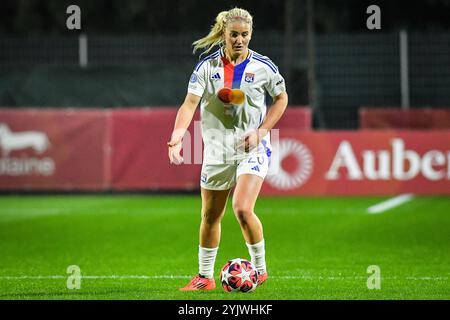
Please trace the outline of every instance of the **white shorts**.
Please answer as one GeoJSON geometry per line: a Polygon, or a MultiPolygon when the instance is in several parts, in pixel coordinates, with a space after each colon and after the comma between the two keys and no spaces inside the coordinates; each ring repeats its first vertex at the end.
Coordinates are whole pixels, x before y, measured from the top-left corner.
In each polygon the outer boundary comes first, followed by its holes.
{"type": "Polygon", "coordinates": [[[256,175],[264,179],[268,173],[269,165],[269,155],[262,153],[264,154],[254,154],[232,164],[209,164],[203,163],[201,174],[201,182],[200,184],[202,188],[210,190],[228,190],[235,186],[238,177],[243,174],[251,174],[256,175]]]}

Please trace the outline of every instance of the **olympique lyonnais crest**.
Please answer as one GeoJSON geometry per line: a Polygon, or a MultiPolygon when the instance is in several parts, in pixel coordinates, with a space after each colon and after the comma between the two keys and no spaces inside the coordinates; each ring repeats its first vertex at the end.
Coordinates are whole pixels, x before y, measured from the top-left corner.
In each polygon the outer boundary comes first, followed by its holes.
{"type": "Polygon", "coordinates": [[[245,73],[245,82],[249,83],[253,83],[254,82],[254,78],[255,74],[253,73],[245,73]]]}

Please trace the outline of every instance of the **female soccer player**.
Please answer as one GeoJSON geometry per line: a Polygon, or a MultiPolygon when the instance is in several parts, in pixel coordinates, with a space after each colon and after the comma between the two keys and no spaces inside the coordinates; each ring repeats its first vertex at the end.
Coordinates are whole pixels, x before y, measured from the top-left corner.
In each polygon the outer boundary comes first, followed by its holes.
{"type": "Polygon", "coordinates": [[[200,180],[202,204],[199,238],[199,273],[182,290],[211,290],[215,288],[214,273],[214,266],[220,240],[221,224],[230,190],[235,187],[232,205],[236,217],[239,223],[252,260],[258,271],[258,286],[267,280],[265,257],[265,246],[262,224],[254,212],[254,207],[264,179],[267,173],[271,151],[269,132],[281,117],[287,107],[288,99],[283,78],[280,74],[276,65],[268,58],[247,48],[252,35],[253,18],[245,9],[235,8],[218,14],[215,24],[208,35],[194,42],[194,51],[204,48],[207,54],[217,44],[219,49],[203,58],[196,66],[190,79],[185,100],[178,111],[171,139],[168,143],[170,163],[181,164],[183,160],[180,154],[183,136],[192,120],[197,105],[201,102],[201,113],[202,135],[204,143],[204,155],[200,180]],[[273,103],[266,114],[265,93],[272,95],[273,103]]]}

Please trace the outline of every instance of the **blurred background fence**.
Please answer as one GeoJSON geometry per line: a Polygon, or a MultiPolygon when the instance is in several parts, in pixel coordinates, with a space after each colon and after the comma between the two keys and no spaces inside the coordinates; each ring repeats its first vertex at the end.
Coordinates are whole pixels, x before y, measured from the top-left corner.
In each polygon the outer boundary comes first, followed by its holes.
{"type": "MultiPolygon", "coordinates": [[[[202,35],[192,33],[162,36],[102,36],[80,35],[69,37],[0,37],[0,107],[94,107],[179,106],[186,92],[187,82],[199,56],[192,54],[191,43],[202,35]]],[[[436,108],[450,106],[450,33],[428,33],[408,32],[405,47],[401,49],[400,33],[366,33],[353,33],[316,34],[315,41],[316,104],[313,115],[314,127],[322,129],[358,129],[358,109],[362,106],[377,107],[398,107],[402,105],[402,49],[406,60],[408,106],[436,108]]],[[[292,37],[291,50],[286,50],[284,34],[279,32],[255,33],[251,45],[252,49],[270,57],[280,68],[282,73],[290,75],[287,84],[291,105],[308,105],[308,64],[304,34],[292,37]]]]}

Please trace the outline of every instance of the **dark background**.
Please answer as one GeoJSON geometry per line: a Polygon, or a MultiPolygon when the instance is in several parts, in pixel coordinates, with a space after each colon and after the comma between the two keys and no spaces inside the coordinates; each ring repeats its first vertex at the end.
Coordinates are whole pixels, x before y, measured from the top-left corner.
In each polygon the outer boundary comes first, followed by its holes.
{"type": "Polygon", "coordinates": [[[207,34],[218,12],[238,6],[246,9],[254,16],[254,32],[250,46],[254,50],[270,57],[279,68],[286,80],[291,106],[312,106],[314,127],[322,129],[355,129],[359,127],[358,114],[361,107],[401,107],[403,100],[401,90],[400,31],[407,33],[408,53],[409,107],[450,107],[450,0],[394,1],[337,0],[207,1],[179,0],[169,1],[132,0],[0,0],[0,107],[117,107],[160,106],[177,107],[183,101],[191,72],[200,57],[192,53],[192,42],[207,34]],[[75,4],[81,8],[81,30],[68,30],[66,26],[67,6],[75,4]],[[381,8],[381,30],[367,30],[367,7],[374,4],[381,8]],[[80,63],[80,39],[84,35],[87,40],[87,66],[80,63]],[[308,3],[313,3],[313,14],[308,14],[308,3]],[[312,17],[313,27],[307,28],[308,17],[312,17]]]}
{"type": "MultiPolygon", "coordinates": [[[[117,0],[2,0],[0,4],[0,33],[7,36],[18,35],[22,36],[41,35],[67,35],[65,8],[74,3],[82,8],[82,28],[84,32],[114,35],[137,34],[154,34],[169,35],[187,31],[198,32],[205,32],[219,11],[229,9],[235,6],[246,8],[254,15],[255,30],[262,31],[277,30],[281,32],[284,28],[284,12],[286,1],[269,1],[257,0],[235,1],[206,1],[184,0],[162,1],[132,0],[126,1],[117,0]]],[[[323,33],[365,31],[366,9],[371,3],[380,6],[382,10],[382,32],[388,32],[402,28],[412,31],[432,32],[450,29],[450,0],[425,0],[417,1],[395,0],[386,1],[344,0],[327,1],[323,0],[315,0],[315,22],[316,32],[323,33]]],[[[296,19],[295,30],[304,30],[305,1],[293,1],[296,19]]]]}

